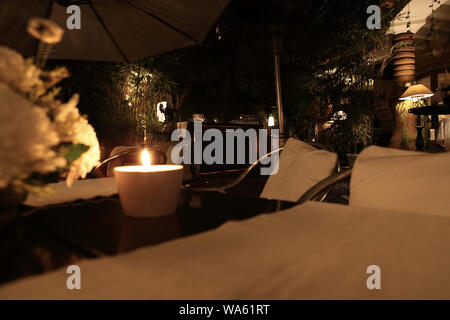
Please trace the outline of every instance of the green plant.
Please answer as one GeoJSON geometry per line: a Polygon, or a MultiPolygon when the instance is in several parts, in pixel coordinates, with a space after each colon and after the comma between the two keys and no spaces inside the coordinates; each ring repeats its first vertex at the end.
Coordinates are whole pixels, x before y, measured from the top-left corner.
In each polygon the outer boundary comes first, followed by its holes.
{"type": "Polygon", "coordinates": [[[334,1],[327,2],[315,11],[315,18],[310,25],[321,36],[311,41],[309,54],[301,62],[292,57],[288,63],[290,70],[303,70],[296,74],[292,73],[291,77],[296,80],[297,96],[287,97],[286,101],[289,129],[290,133],[302,139],[310,139],[315,136],[310,132],[317,126],[321,127],[326,120],[330,120],[338,112],[343,111],[348,117],[344,120],[335,120],[330,127],[319,134],[319,141],[342,155],[346,153],[357,153],[373,142],[373,123],[374,115],[372,103],[374,81],[377,77],[380,66],[380,56],[389,56],[390,46],[387,42],[385,33],[391,20],[396,13],[392,10],[382,15],[382,30],[369,30],[365,24],[365,19],[362,14],[370,3],[366,1],[352,2],[334,1]]]}
{"type": "Polygon", "coordinates": [[[145,131],[148,139],[155,139],[162,127],[156,119],[156,104],[163,98],[177,91],[177,85],[170,77],[156,67],[158,61],[151,59],[145,59],[136,63],[113,63],[91,62],[66,62],[72,77],[63,83],[63,94],[69,95],[73,89],[81,93],[80,109],[89,116],[90,120],[93,124],[103,145],[125,145],[143,143],[145,131]]]}
{"type": "MultiPolygon", "coordinates": [[[[358,153],[363,149],[372,143],[373,131],[373,113],[370,108],[369,104],[358,105],[356,102],[345,105],[342,106],[342,110],[346,116],[344,119],[340,119],[334,120],[329,129],[323,132],[322,136],[333,151],[343,156],[350,153],[358,153]]],[[[367,99],[369,99],[370,91],[365,93],[367,99]]],[[[362,100],[364,95],[360,93],[360,101],[362,100]]]]}

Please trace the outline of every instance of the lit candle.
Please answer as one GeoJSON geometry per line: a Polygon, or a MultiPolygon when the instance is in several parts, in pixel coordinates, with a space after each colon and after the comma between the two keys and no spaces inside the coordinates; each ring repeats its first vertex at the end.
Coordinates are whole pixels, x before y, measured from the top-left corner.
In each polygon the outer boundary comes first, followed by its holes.
{"type": "Polygon", "coordinates": [[[149,150],[144,149],[141,153],[141,161],[143,166],[147,168],[149,168],[151,165],[151,160],[150,155],[148,151],[149,150]]]}
{"type": "Polygon", "coordinates": [[[114,168],[115,176],[120,198],[125,214],[135,217],[155,217],[168,215],[175,212],[181,186],[183,169],[183,165],[152,165],[150,154],[145,148],[141,153],[141,159],[142,165],[138,166],[123,166],[114,168]]]}

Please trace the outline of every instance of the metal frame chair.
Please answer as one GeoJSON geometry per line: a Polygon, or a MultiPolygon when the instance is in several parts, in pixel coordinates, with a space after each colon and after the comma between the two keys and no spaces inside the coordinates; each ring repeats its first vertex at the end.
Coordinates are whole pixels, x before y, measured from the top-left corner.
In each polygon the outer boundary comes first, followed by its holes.
{"type": "Polygon", "coordinates": [[[303,194],[297,202],[299,205],[307,201],[317,201],[322,202],[326,197],[333,186],[335,184],[350,177],[352,173],[352,169],[347,169],[332,175],[319,182],[303,194]]]}
{"type": "MultiPolygon", "coordinates": [[[[352,170],[350,169],[342,171],[338,160],[335,169],[336,173],[319,182],[313,186],[301,196],[297,203],[301,204],[307,201],[314,201],[323,202],[331,190],[333,185],[351,176],[352,170]]],[[[268,153],[254,162],[246,169],[233,181],[222,186],[214,187],[195,187],[189,184],[183,185],[183,188],[193,191],[213,191],[223,193],[227,193],[227,190],[234,187],[244,180],[247,176],[256,166],[260,164],[262,160],[278,152],[282,151],[284,147],[278,149],[268,153]]],[[[98,172],[106,165],[112,161],[128,154],[140,152],[140,149],[130,149],[132,150],[127,150],[111,157],[105,160],[93,170],[93,176],[97,176],[98,172]]],[[[146,148],[161,154],[165,162],[167,162],[167,155],[156,147],[146,146],[142,146],[146,148]]],[[[328,150],[329,149],[315,142],[308,143],[317,149],[328,150]]]]}
{"type": "MultiPolygon", "coordinates": [[[[337,161],[335,171],[336,173],[318,183],[312,187],[301,196],[297,203],[303,203],[310,200],[323,202],[331,190],[334,184],[350,176],[352,170],[348,170],[341,172],[339,161],[337,161]]],[[[222,193],[227,193],[227,190],[237,185],[264,159],[275,153],[280,152],[285,148],[283,147],[270,152],[257,160],[253,163],[233,181],[222,186],[214,187],[193,187],[190,185],[186,185],[183,187],[193,191],[214,191],[222,193]]],[[[320,150],[326,150],[331,151],[327,147],[315,142],[309,142],[310,145],[320,150]]]]}
{"type": "Polygon", "coordinates": [[[126,150],[116,155],[110,157],[101,162],[94,170],[91,174],[95,177],[97,177],[99,173],[104,167],[104,166],[108,164],[112,161],[119,158],[129,154],[141,152],[143,148],[144,149],[154,151],[162,155],[163,159],[163,163],[167,163],[167,158],[166,154],[159,149],[160,148],[144,145],[142,146],[136,146],[136,148],[128,150],[126,150]]]}
{"type": "Polygon", "coordinates": [[[242,172],[236,179],[229,183],[222,186],[214,187],[194,187],[188,184],[183,186],[184,188],[188,188],[193,191],[216,191],[222,193],[227,193],[227,191],[226,190],[231,188],[235,186],[241,182],[252,170],[254,168],[264,159],[275,153],[279,152],[284,149],[283,147],[268,153],[262,157],[258,159],[242,172]]]}

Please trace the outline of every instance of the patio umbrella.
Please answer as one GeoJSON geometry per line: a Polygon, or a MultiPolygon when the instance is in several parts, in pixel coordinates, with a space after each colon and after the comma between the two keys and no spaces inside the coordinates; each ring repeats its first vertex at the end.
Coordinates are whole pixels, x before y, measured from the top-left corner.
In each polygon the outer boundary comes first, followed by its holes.
{"type": "Polygon", "coordinates": [[[6,45],[15,49],[28,56],[35,55],[37,50],[37,41],[26,33],[27,20],[32,17],[47,17],[56,22],[65,29],[65,34],[61,42],[53,47],[49,59],[91,60],[104,61],[131,61],[150,56],[201,43],[223,9],[230,0],[75,0],[2,0],[0,6],[0,45],[6,45]],[[66,11],[68,5],[78,5],[81,10],[81,28],[70,30],[66,27],[66,21],[72,15],[66,11]]]}

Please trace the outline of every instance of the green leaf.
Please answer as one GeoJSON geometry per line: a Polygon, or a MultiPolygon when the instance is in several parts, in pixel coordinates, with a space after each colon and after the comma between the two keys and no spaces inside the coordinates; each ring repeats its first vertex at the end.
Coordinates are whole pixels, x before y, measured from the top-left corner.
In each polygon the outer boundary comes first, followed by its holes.
{"type": "Polygon", "coordinates": [[[89,146],[82,144],[71,144],[69,145],[65,145],[60,148],[60,152],[63,157],[69,162],[67,163],[71,163],[76,160],[85,152],[89,149],[89,146]]]}

